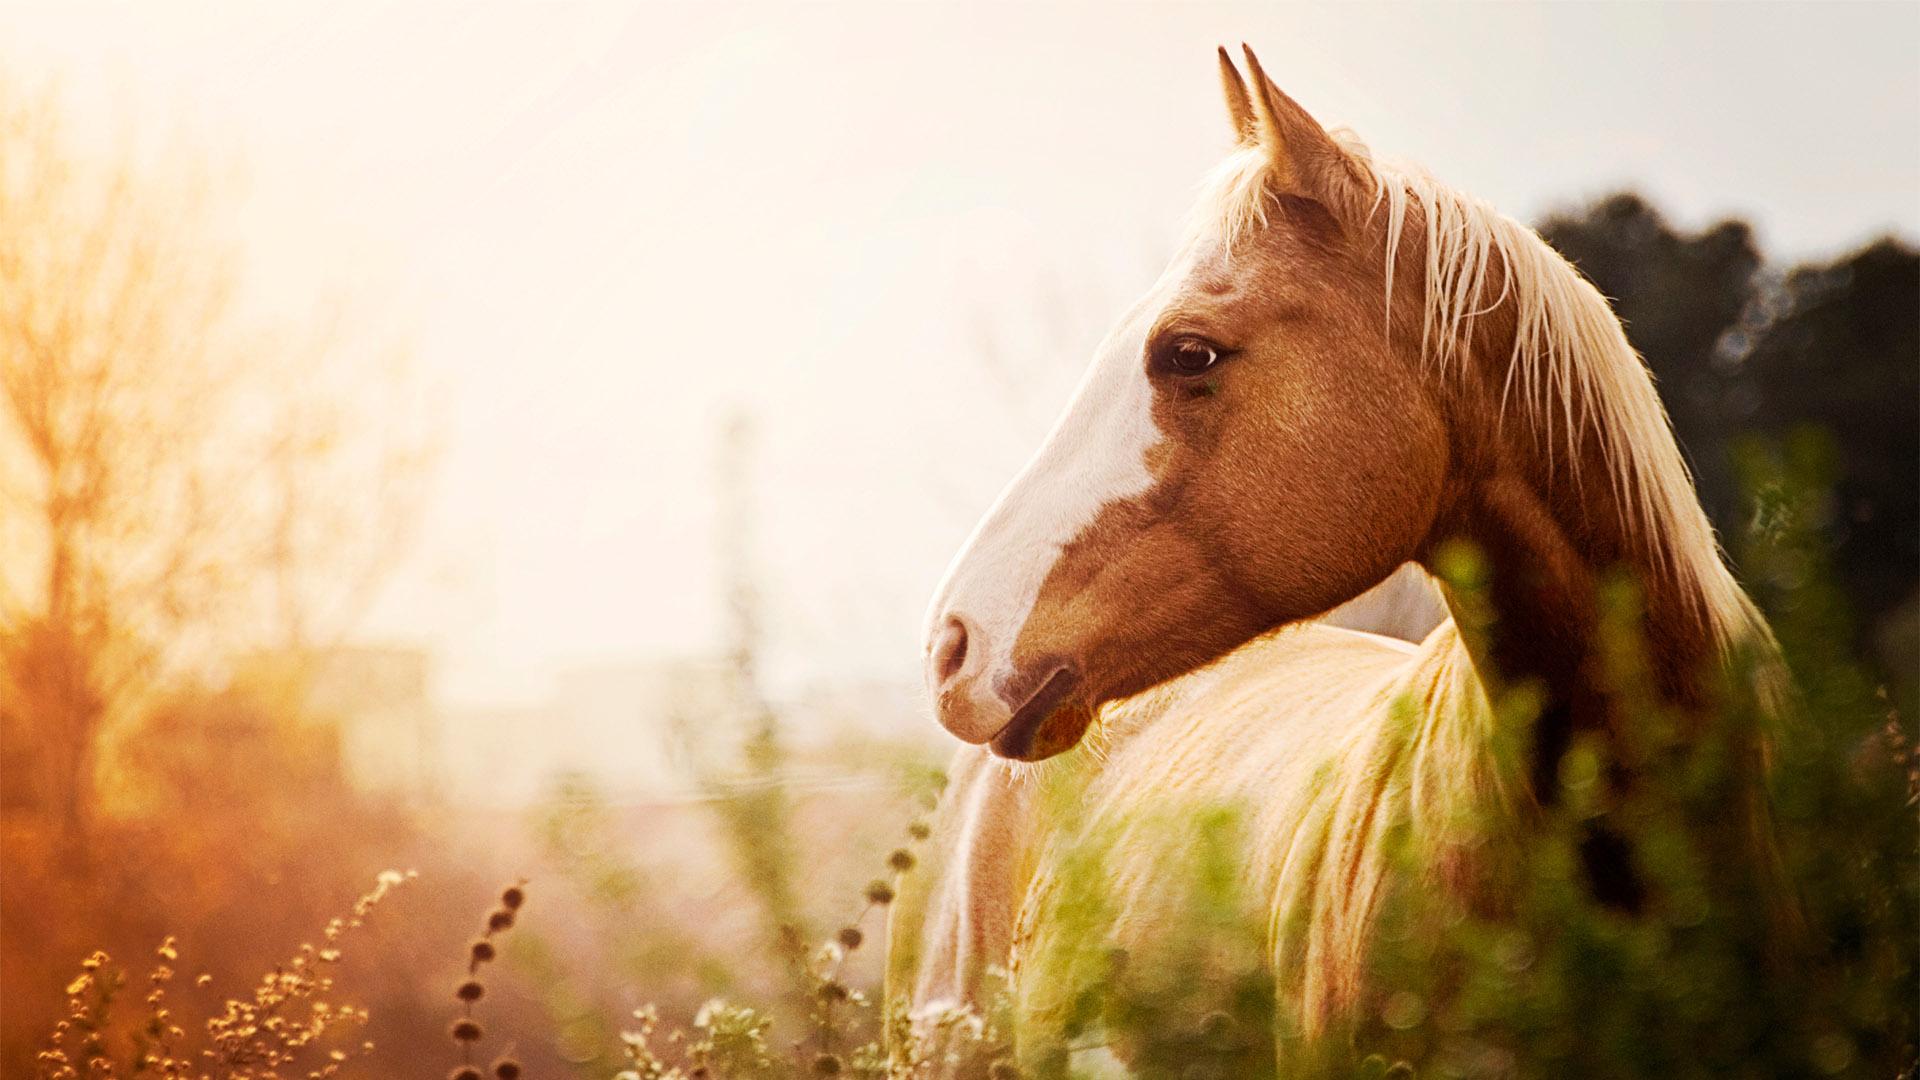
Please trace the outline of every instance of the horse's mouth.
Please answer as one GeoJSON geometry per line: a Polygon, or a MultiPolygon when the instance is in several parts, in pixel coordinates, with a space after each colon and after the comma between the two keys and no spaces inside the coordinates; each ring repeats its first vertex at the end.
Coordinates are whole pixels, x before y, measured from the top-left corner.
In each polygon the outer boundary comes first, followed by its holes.
{"type": "Polygon", "coordinates": [[[1063,707],[1081,681],[1072,666],[1062,666],[1054,672],[1014,714],[1006,726],[989,741],[993,753],[1002,758],[1023,761],[1038,761],[1067,750],[1077,743],[1092,719],[1092,709],[1063,707]]]}

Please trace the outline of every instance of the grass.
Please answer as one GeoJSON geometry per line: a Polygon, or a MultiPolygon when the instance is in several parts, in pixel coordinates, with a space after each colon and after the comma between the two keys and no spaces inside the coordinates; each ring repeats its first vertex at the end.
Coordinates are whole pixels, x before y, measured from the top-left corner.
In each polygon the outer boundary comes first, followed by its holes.
{"type": "MultiPolygon", "coordinates": [[[[66,986],[66,1018],[56,1023],[37,1059],[43,1080],[70,1080],[127,1075],[219,1077],[225,1080],[270,1080],[288,1074],[327,1078],[336,1075],[356,1055],[370,1055],[375,1047],[368,1041],[350,1050],[341,1036],[367,1020],[366,1010],[336,1002],[333,970],[342,958],[344,945],[393,889],[411,879],[406,873],[386,870],[346,913],[329,920],[319,934],[319,944],[302,943],[287,960],[262,976],[247,997],[227,997],[221,1009],[199,1021],[201,1047],[196,1054],[182,1048],[189,1034],[169,1004],[169,992],[181,955],[173,938],[166,939],[155,952],[155,963],[147,975],[146,1014],[122,1047],[112,1045],[113,1009],[127,983],[127,975],[103,952],[97,951],[82,962],[80,974],[66,986]]],[[[211,974],[195,979],[202,986],[212,982],[211,974]]]]}

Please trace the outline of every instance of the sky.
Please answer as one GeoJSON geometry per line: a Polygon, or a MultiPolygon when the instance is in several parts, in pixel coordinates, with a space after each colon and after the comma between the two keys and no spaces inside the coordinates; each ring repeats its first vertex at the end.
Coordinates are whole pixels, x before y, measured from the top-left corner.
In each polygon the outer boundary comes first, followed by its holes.
{"type": "Polygon", "coordinates": [[[847,678],[917,679],[922,606],[964,534],[1039,441],[1107,324],[1159,273],[1199,179],[1229,146],[1211,51],[1251,41],[1278,83],[1326,123],[1350,126],[1381,155],[1408,158],[1525,220],[1631,184],[1689,228],[1740,214],[1779,258],[1830,256],[1888,230],[1920,236],[1920,4],[1430,5],[410,4],[346,4],[10,5],[0,13],[0,68],[19,86],[54,82],[79,126],[127,125],[199,146],[245,175],[231,208],[246,237],[250,296],[265,308],[339,291],[368,326],[399,327],[438,398],[441,451],[416,550],[372,608],[363,637],[432,646],[444,700],[475,705],[539,701],[562,669],[610,658],[701,654],[722,638],[715,447],[729,415],[750,418],[750,553],[763,594],[772,678],[786,689],[847,678]]]}

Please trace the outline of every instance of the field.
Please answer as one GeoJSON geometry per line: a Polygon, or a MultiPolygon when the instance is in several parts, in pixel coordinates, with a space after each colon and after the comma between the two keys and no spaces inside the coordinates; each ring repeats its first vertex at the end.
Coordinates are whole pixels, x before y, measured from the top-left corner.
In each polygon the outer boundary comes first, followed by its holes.
{"type": "MultiPolygon", "coordinates": [[[[842,6],[374,8],[79,20],[58,12],[0,14],[0,1078],[859,1080],[1920,1078],[1920,272],[1910,59],[1886,51],[1920,23],[1908,8],[1289,9],[1347,51],[1279,30],[1280,13],[1241,5],[1302,105],[1229,67],[1224,122],[1211,43],[1175,76],[1168,43],[1216,31],[1198,8],[1141,9],[1133,19],[842,6]],[[1425,850],[1410,811],[1253,836],[1262,808],[1339,782],[1330,766],[1285,791],[1216,801],[1158,792],[1129,820],[1094,820],[1114,716],[1216,666],[1404,558],[1441,578],[1490,734],[1457,764],[1517,780],[1504,817],[1462,808],[1425,850]],[[989,775],[1039,808],[1030,834],[987,841],[1021,875],[1050,858],[1047,889],[937,929],[967,945],[1004,915],[1016,942],[976,966],[978,1001],[912,1000],[929,884],[981,852],[949,832],[954,733],[1020,758],[1062,717],[1090,724],[1084,742],[989,775]],[[1609,468],[1649,439],[1674,460],[1643,375],[1651,377],[1707,524],[1777,639],[1792,688],[1775,709],[1765,645],[1654,617],[1668,579],[1636,572],[1648,473],[1562,474],[1552,437],[1609,468]],[[1220,331],[1115,321],[1173,251],[1223,276],[1286,257],[1220,331]],[[1386,231],[1388,252],[1427,245],[1459,263],[1386,275],[1385,324],[1339,290],[1375,272],[1352,254],[1380,223],[1349,206],[1359,176],[1382,177],[1434,233],[1386,231]],[[1299,839],[1317,875],[1373,905],[1321,954],[1286,951],[1320,925],[1273,902],[1262,844],[1299,839]],[[1322,103],[1425,150],[1504,200],[1542,238],[1320,129],[1322,103]],[[1389,534],[1429,501],[1515,492],[1526,510],[1469,537],[1389,534]],[[1187,249],[1175,215],[1210,160],[1183,138],[1204,111],[1228,164],[1187,249]],[[981,611],[1026,605],[1015,630],[926,599],[957,547],[981,611]],[[1476,410],[1497,374],[1529,395],[1542,370],[1566,417],[1476,410]],[[1090,420],[1045,432],[1090,353],[1090,420]],[[1320,857],[1353,836],[1380,836],[1378,866],[1320,857]],[[1590,45],[1608,60],[1591,87],[1554,68],[1590,45]],[[1564,620],[1501,620],[1502,603],[1544,596],[1564,620]],[[1051,488],[994,505],[1000,484],[1038,474],[1051,488]],[[1546,661],[1506,682],[1485,656],[1546,661]],[[1085,457],[1146,436],[1138,463],[1085,457]],[[1574,403],[1634,391],[1640,412],[1574,403]]],[[[1400,734],[1441,712],[1410,693],[1373,702],[1400,734]]],[[[1344,779],[1383,792],[1405,778],[1395,760],[1344,779]]]]}

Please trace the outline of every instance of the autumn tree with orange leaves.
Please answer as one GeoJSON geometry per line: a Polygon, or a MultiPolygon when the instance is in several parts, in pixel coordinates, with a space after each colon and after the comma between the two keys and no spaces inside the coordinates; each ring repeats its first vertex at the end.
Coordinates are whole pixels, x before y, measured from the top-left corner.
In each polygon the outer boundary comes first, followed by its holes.
{"type": "Polygon", "coordinates": [[[0,802],[44,813],[77,856],[97,811],[102,756],[114,732],[177,672],[215,667],[236,649],[307,650],[344,631],[399,553],[424,471],[426,440],[400,378],[403,353],[349,347],[338,317],[288,326],[248,318],[242,248],[227,214],[226,188],[186,152],[146,153],[128,141],[100,153],[82,149],[52,96],[2,95],[0,107],[0,721],[9,755],[0,802]]]}

